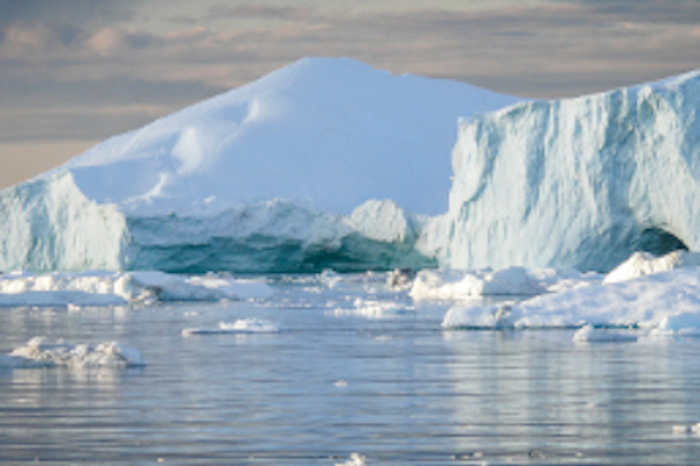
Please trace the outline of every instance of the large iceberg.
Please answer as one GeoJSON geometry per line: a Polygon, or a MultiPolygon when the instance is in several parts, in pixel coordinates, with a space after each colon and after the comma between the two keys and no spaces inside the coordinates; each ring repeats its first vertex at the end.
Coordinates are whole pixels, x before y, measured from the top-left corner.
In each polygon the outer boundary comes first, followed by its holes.
{"type": "Polygon", "coordinates": [[[0,271],[20,269],[35,271],[102,269],[113,270],[155,270],[192,273],[220,270],[242,272],[317,271],[330,266],[341,271],[436,265],[432,255],[419,253],[414,247],[427,218],[446,212],[450,181],[449,152],[454,144],[457,118],[502,108],[519,100],[456,82],[411,76],[395,76],[349,59],[310,58],[298,61],[259,80],[159,120],[136,131],[109,139],[51,172],[0,192],[0,271]]]}
{"type": "Polygon", "coordinates": [[[526,102],[489,114],[475,116],[462,122],[458,142],[453,152],[454,183],[450,195],[449,213],[428,228],[421,243],[426,254],[436,253],[442,267],[465,269],[512,266],[575,268],[581,270],[609,271],[636,250],[646,250],[658,254],[681,248],[700,250],[700,71],[662,81],[569,100],[526,102]]]}

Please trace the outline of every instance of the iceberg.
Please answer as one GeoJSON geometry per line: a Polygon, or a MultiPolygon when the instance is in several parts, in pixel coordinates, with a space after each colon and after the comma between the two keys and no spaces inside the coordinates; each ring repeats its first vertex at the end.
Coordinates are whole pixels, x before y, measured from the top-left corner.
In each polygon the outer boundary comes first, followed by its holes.
{"type": "Polygon", "coordinates": [[[346,271],[435,266],[435,258],[414,248],[427,217],[445,213],[451,183],[449,154],[454,143],[458,118],[505,107],[520,100],[461,83],[409,75],[395,76],[349,59],[305,58],[252,83],[160,119],[140,129],[107,140],[48,173],[0,192],[0,271],[25,270],[40,272],[63,270],[154,270],[183,273],[215,271],[252,272],[317,272],[327,268],[346,271]]]}
{"type": "Polygon", "coordinates": [[[698,250],[700,244],[700,71],[661,81],[578,98],[555,101],[528,101],[488,114],[476,115],[461,122],[458,140],[453,152],[454,183],[450,192],[448,213],[426,229],[420,245],[425,254],[434,253],[443,268],[469,269],[512,266],[569,268],[607,272],[640,249],[660,255],[678,249],[698,250]]]}

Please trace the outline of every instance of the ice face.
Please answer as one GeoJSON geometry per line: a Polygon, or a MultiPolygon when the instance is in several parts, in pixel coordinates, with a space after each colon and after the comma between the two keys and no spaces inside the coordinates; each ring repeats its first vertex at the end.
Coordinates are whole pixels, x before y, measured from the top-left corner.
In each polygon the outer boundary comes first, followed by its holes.
{"type": "Polygon", "coordinates": [[[329,267],[347,271],[435,266],[433,257],[414,251],[420,223],[415,215],[436,215],[446,212],[450,180],[449,152],[454,143],[457,118],[504,107],[519,100],[461,83],[410,76],[395,76],[349,59],[302,59],[257,81],[164,118],[135,131],[109,139],[42,177],[0,192],[0,270],[156,270],[191,273],[226,270],[238,272],[314,272],[329,267]]]}
{"type": "Polygon", "coordinates": [[[648,248],[658,254],[677,248],[700,248],[700,185],[700,123],[699,114],[700,76],[695,72],[674,79],[570,100],[529,102],[464,121],[453,154],[454,180],[448,215],[433,227],[425,249],[433,245],[442,266],[452,268],[503,267],[516,264],[532,267],[569,267],[584,270],[608,271],[624,260],[635,250],[648,248]]]}

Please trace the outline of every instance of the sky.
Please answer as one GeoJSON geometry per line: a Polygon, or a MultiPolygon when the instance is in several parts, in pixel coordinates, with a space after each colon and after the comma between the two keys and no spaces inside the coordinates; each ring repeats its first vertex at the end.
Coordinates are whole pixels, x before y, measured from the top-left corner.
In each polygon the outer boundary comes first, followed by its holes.
{"type": "Polygon", "coordinates": [[[570,97],[656,79],[700,68],[700,0],[197,0],[0,0],[0,188],[26,179],[77,154],[100,140],[141,126],[161,116],[243,84],[305,56],[348,56],[397,74],[409,73],[464,81],[496,91],[534,98],[570,97]]]}

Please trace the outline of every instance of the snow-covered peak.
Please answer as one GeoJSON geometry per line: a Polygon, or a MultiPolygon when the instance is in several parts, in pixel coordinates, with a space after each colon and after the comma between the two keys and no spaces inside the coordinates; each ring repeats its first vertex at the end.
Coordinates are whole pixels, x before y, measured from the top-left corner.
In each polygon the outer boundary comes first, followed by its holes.
{"type": "Polygon", "coordinates": [[[434,215],[446,212],[451,173],[449,155],[457,133],[457,119],[500,108],[518,101],[513,97],[500,95],[462,83],[407,75],[396,76],[347,58],[305,58],[248,84],[158,120],[138,130],[109,139],[58,168],[71,170],[77,186],[89,199],[102,203],[113,203],[131,215],[210,213],[242,204],[279,198],[304,202],[319,210],[347,214],[369,199],[391,199],[408,212],[434,215]]]}

